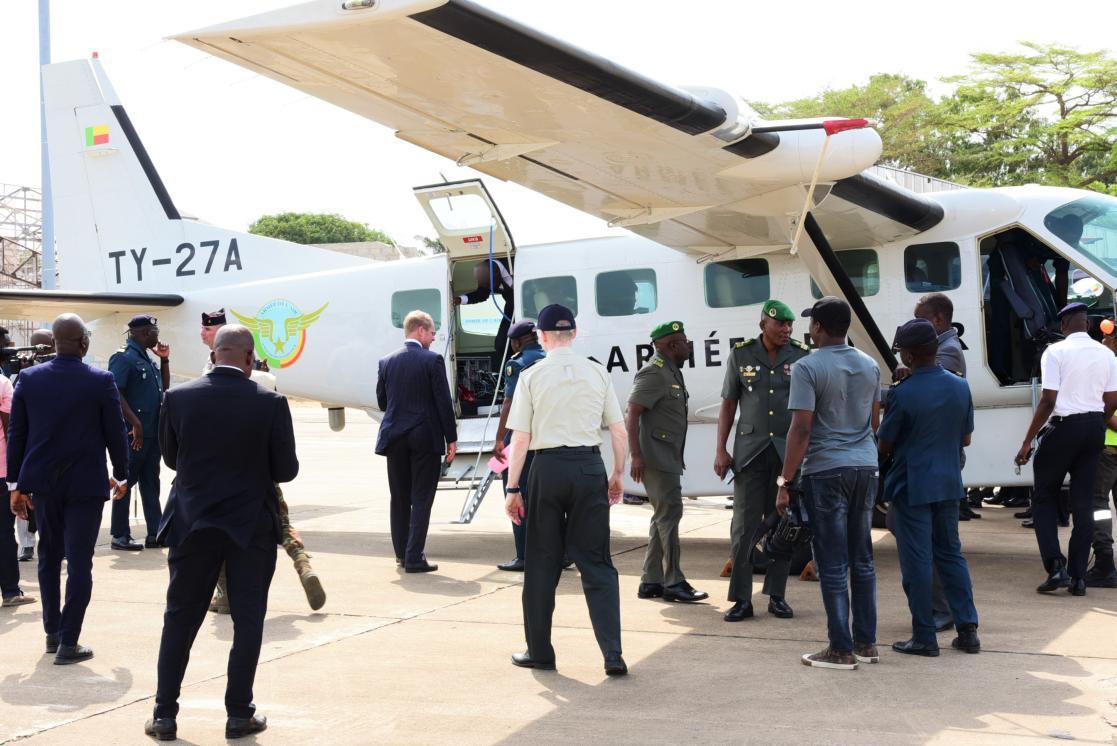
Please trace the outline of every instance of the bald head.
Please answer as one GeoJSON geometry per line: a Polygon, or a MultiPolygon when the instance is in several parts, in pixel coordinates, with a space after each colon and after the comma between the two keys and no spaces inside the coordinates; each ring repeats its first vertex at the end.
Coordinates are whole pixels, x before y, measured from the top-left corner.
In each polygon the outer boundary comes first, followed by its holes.
{"type": "Polygon", "coordinates": [[[33,346],[44,345],[52,349],[54,348],[54,336],[50,329],[40,329],[33,331],[28,342],[33,346]]]}
{"type": "Polygon", "coordinates": [[[254,340],[251,331],[242,325],[231,324],[222,327],[215,336],[213,353],[215,365],[227,365],[239,368],[247,375],[251,374],[255,357],[254,352],[254,340]]]}
{"type": "Polygon", "coordinates": [[[51,332],[53,336],[56,350],[58,354],[84,356],[88,350],[89,342],[89,334],[83,321],[77,314],[67,313],[57,317],[53,323],[51,332]]]}

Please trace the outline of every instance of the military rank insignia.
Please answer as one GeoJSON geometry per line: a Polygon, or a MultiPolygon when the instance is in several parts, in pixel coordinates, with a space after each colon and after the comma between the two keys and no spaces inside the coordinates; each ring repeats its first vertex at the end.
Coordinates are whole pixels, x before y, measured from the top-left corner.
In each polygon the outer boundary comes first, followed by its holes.
{"type": "Polygon", "coordinates": [[[508,365],[505,372],[506,376],[511,376],[513,373],[513,367],[510,365],[508,365]]]}

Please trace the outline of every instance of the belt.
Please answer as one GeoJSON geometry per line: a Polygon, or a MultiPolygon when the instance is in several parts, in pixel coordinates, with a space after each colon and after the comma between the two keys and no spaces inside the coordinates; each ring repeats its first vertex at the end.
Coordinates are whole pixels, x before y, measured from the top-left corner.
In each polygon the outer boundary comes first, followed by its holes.
{"type": "Polygon", "coordinates": [[[1097,418],[1103,418],[1103,412],[1085,412],[1083,413],[1078,413],[1062,416],[1053,416],[1048,420],[1052,423],[1057,423],[1069,421],[1097,418]]]}
{"type": "Polygon", "coordinates": [[[600,454],[600,448],[597,446],[579,446],[575,447],[561,446],[549,448],[532,450],[531,453],[538,454],[553,454],[557,455],[574,454],[600,454]]]}

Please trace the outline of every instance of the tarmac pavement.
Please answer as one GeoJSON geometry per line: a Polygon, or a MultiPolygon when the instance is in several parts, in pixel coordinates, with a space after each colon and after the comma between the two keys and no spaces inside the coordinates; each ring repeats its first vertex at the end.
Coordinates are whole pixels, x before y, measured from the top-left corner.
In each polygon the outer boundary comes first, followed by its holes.
{"type": "MultiPolygon", "coordinates": [[[[324,409],[294,406],[301,473],[283,492],[329,597],[321,612],[311,613],[288,558],[279,555],[255,689],[259,712],[269,717],[269,730],[244,742],[264,744],[323,742],[334,744],[642,743],[873,744],[1005,744],[1071,739],[1092,744],[1117,744],[1117,590],[1091,590],[1085,598],[1034,593],[1043,576],[1033,536],[1006,509],[988,508],[982,520],[962,524],[963,539],[974,579],[983,652],[972,656],[948,649],[953,633],[940,635],[941,658],[910,658],[892,652],[887,645],[911,635],[893,538],[875,530],[881,663],[850,672],[809,669],[798,658],[825,646],[825,617],[817,584],[792,580],[787,594],[796,618],[782,621],[767,614],[756,582],[757,618],[736,624],[723,623],[728,580],[717,577],[728,554],[729,512],[720,497],[687,502],[682,528],[683,566],[694,586],[711,594],[710,602],[691,606],[636,599],[650,508],[618,505],[612,511],[612,552],[621,577],[624,653],[631,675],[608,679],[592,634],[576,570],[562,574],[555,617],[556,672],[535,672],[510,666],[510,654],[524,649],[519,587],[523,577],[494,569],[514,554],[497,484],[470,525],[449,525],[459,512],[465,492],[439,493],[426,553],[439,572],[409,575],[396,569],[388,528],[388,496],[384,460],[372,454],[376,425],[360,412],[350,412],[344,433],[329,432],[324,409]]],[[[96,651],[87,663],[61,667],[44,654],[39,604],[0,610],[0,743],[27,738],[33,744],[144,744],[143,723],[151,714],[166,580],[165,549],[123,554],[109,550],[107,511],[94,562],[94,590],[81,641],[96,651]]],[[[210,615],[199,631],[184,684],[178,723],[181,744],[223,742],[225,670],[233,626],[230,617],[210,615]]],[[[24,591],[37,596],[33,565],[24,563],[24,591]]],[[[172,474],[163,470],[164,495],[172,474]]]]}

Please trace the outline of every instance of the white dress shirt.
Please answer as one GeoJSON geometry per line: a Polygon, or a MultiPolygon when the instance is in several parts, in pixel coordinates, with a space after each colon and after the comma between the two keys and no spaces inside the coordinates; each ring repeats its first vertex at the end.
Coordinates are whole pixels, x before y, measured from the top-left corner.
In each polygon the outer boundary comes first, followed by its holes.
{"type": "Polygon", "coordinates": [[[1050,345],[1043,354],[1041,360],[1042,389],[1058,391],[1058,395],[1052,415],[1060,417],[1089,412],[1104,412],[1103,393],[1117,392],[1117,357],[1108,349],[1084,332],[1070,334],[1064,341],[1050,345]]]}

